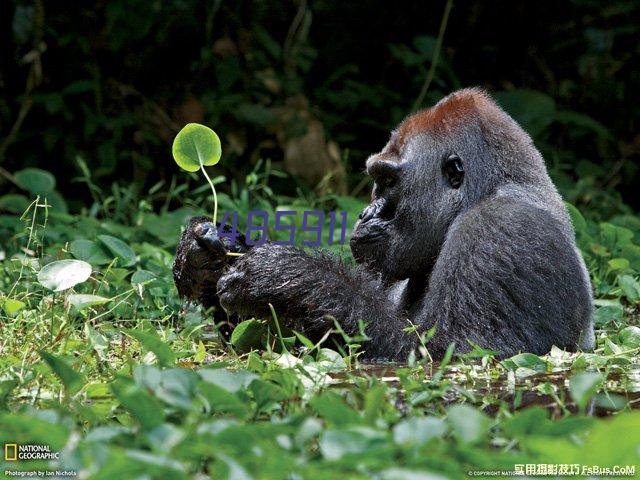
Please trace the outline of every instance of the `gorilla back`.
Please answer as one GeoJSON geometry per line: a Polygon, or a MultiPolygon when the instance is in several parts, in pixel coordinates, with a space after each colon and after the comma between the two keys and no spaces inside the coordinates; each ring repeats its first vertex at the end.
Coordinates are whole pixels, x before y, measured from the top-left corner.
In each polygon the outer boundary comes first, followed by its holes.
{"type": "MultiPolygon", "coordinates": [[[[367,172],[375,180],[371,203],[362,213],[352,232],[351,247],[359,267],[350,268],[324,255],[268,244],[251,249],[232,265],[227,265],[217,284],[218,299],[227,312],[246,316],[265,315],[271,302],[281,317],[318,339],[338,320],[347,334],[357,334],[360,319],[367,324],[366,333],[372,339],[365,347],[367,357],[402,359],[418,344],[416,334],[401,333],[410,321],[424,332],[435,325],[436,333],[427,346],[434,359],[442,356],[450,343],[455,341],[458,352],[468,350],[472,344],[498,351],[502,357],[524,351],[543,354],[554,345],[570,350],[592,348],[594,342],[591,287],[585,265],[576,247],[570,219],[560,197],[548,175],[543,160],[527,134],[480,89],[465,89],[452,94],[433,107],[408,117],[393,133],[382,151],[366,160],[367,172]]],[[[181,253],[182,264],[188,260],[189,254],[181,253]]],[[[197,235],[188,228],[184,235],[197,235]]],[[[174,270],[184,267],[177,261],[174,270]]]]}

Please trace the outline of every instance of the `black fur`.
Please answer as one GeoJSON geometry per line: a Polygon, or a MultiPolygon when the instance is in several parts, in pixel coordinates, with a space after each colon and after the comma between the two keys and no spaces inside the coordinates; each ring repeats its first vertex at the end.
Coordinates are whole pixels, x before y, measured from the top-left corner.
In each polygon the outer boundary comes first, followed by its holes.
{"type": "Polygon", "coordinates": [[[482,91],[469,89],[454,93],[429,110],[420,112],[402,123],[382,152],[369,158],[366,168],[376,181],[372,201],[355,226],[350,243],[359,266],[353,269],[320,252],[309,254],[297,248],[267,244],[249,250],[243,242],[238,249],[248,253],[236,260],[204,248],[193,228],[203,220],[194,218],[182,236],[173,271],[180,296],[198,300],[206,306],[222,305],[228,312],[244,317],[269,315],[268,303],[272,303],[281,320],[303,330],[311,339],[319,339],[338,320],[347,334],[357,335],[359,319],[365,322],[370,342],[364,345],[367,358],[403,359],[418,345],[416,333],[403,333],[409,320],[423,331],[435,325],[436,333],[427,346],[432,357],[440,359],[450,342],[456,342],[458,352],[470,349],[469,341],[507,356],[523,351],[544,354],[554,345],[570,350],[593,348],[592,295],[587,271],[576,247],[571,223],[560,197],[547,174],[543,161],[528,135],[482,91]]]}

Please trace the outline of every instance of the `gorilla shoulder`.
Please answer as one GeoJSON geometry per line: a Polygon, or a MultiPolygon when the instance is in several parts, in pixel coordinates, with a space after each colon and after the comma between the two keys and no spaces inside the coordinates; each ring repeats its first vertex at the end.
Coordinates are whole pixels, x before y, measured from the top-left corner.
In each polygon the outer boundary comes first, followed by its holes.
{"type": "Polygon", "coordinates": [[[583,266],[563,221],[548,210],[511,196],[492,195],[460,215],[451,226],[431,276],[428,311],[442,311],[438,318],[439,328],[447,332],[448,342],[453,338],[461,345],[466,345],[466,340],[500,351],[504,356],[526,351],[540,354],[548,352],[553,345],[574,350],[593,335],[591,328],[591,301],[590,284],[583,274],[583,266]]]}

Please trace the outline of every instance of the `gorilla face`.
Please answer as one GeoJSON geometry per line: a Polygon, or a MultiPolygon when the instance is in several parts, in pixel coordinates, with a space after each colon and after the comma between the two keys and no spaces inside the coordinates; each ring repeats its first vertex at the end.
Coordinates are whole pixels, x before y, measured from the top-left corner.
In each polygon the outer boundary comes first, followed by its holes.
{"type": "Polygon", "coordinates": [[[432,135],[424,134],[402,141],[396,132],[382,151],[367,160],[367,172],[375,181],[371,203],[360,215],[352,234],[350,245],[356,260],[392,279],[401,280],[430,272],[436,259],[449,227],[461,209],[465,190],[465,163],[452,145],[440,145],[432,135]]]}

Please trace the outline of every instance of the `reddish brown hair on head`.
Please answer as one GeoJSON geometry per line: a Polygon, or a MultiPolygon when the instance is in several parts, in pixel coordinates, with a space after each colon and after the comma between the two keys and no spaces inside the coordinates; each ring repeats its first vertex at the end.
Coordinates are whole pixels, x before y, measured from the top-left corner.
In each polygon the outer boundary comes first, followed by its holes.
{"type": "Polygon", "coordinates": [[[478,88],[467,88],[453,93],[443,99],[434,106],[411,115],[402,122],[397,130],[397,142],[401,146],[414,135],[425,132],[446,133],[474,120],[481,114],[490,115],[499,111],[499,108],[485,92],[478,88]]]}

